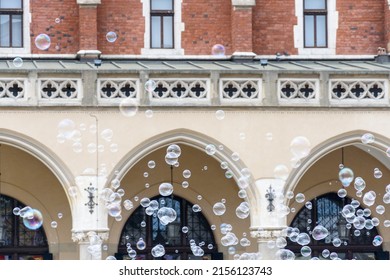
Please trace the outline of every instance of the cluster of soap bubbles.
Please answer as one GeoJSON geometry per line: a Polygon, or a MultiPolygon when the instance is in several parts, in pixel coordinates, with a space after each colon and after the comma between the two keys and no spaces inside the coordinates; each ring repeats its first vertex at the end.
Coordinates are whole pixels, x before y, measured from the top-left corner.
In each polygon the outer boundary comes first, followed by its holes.
{"type": "MultiPolygon", "coordinates": [[[[86,124],[82,123],[77,126],[73,120],[69,119],[64,119],[59,122],[58,127],[57,141],[62,144],[67,141],[71,143],[72,149],[75,153],[82,153],[85,147],[81,141],[83,135],[87,130],[86,124]]],[[[90,153],[94,153],[98,152],[100,153],[104,152],[106,148],[105,145],[108,145],[110,151],[114,153],[118,151],[118,144],[112,143],[113,133],[112,129],[104,129],[100,134],[101,139],[105,141],[97,145],[95,142],[88,143],[86,146],[86,150],[90,153]]],[[[92,135],[97,133],[97,128],[95,124],[89,125],[89,131],[92,135]]]]}
{"type": "Polygon", "coordinates": [[[36,230],[38,229],[42,226],[43,222],[43,218],[42,213],[38,210],[30,207],[30,206],[26,206],[21,209],[19,207],[15,207],[13,210],[13,214],[17,216],[19,216],[23,219],[23,223],[25,227],[31,230],[36,230]]]}

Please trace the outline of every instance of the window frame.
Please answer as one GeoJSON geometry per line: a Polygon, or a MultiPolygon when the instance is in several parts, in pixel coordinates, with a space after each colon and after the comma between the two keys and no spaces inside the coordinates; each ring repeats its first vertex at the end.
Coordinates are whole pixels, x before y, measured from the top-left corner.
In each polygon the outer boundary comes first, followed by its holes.
{"type": "MultiPolygon", "coordinates": [[[[21,8],[0,8],[0,15],[9,15],[9,42],[9,46],[2,46],[0,41],[0,49],[8,48],[19,48],[21,49],[25,47],[24,44],[24,4],[23,0],[19,0],[21,8]],[[12,17],[16,15],[21,16],[21,28],[20,32],[21,38],[21,46],[13,46],[13,30],[12,17]]],[[[1,35],[1,28],[0,30],[0,37],[1,35]]]]}
{"type": "Polygon", "coordinates": [[[154,0],[150,0],[150,49],[175,49],[174,22],[175,18],[175,5],[174,0],[171,0],[172,5],[171,3],[172,9],[170,10],[153,10],[152,7],[152,1],[154,0]],[[172,47],[164,47],[164,17],[171,17],[172,19],[172,28],[171,32],[172,36],[172,47]],[[153,32],[152,17],[159,17],[160,19],[160,47],[154,47],[152,46],[153,42],[152,37],[153,39],[153,32]]]}
{"type": "Polygon", "coordinates": [[[303,0],[303,42],[304,48],[314,48],[319,49],[324,48],[328,48],[328,1],[324,0],[325,4],[325,5],[324,9],[306,9],[305,5],[307,0],[303,0]],[[325,16],[325,46],[317,46],[317,16],[325,16]],[[306,22],[305,17],[307,16],[312,16],[314,17],[313,21],[314,27],[314,46],[307,46],[306,41],[306,22]]]}

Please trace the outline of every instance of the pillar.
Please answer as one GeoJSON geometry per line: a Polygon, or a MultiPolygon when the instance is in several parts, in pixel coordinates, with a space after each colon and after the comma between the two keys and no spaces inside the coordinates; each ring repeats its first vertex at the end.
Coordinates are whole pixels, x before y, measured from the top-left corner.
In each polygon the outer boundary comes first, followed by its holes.
{"type": "Polygon", "coordinates": [[[252,7],[256,5],[256,0],[232,0],[231,24],[232,40],[232,44],[233,56],[245,58],[252,58],[256,55],[253,53],[252,34],[252,7]]]}
{"type": "Polygon", "coordinates": [[[276,253],[279,248],[275,246],[270,248],[269,243],[270,241],[274,241],[283,234],[283,230],[287,227],[286,223],[287,215],[287,209],[284,203],[283,194],[285,182],[284,180],[276,179],[260,179],[256,181],[256,187],[259,198],[259,202],[258,207],[260,207],[258,217],[251,227],[251,237],[257,239],[258,246],[258,250],[261,254],[263,260],[271,260],[276,258],[276,253]]]}
{"type": "Polygon", "coordinates": [[[101,52],[97,50],[97,39],[98,35],[97,24],[97,7],[101,2],[101,0],[76,0],[79,5],[79,34],[80,38],[79,45],[79,51],[77,54],[80,59],[94,59],[100,56],[101,52]]]}

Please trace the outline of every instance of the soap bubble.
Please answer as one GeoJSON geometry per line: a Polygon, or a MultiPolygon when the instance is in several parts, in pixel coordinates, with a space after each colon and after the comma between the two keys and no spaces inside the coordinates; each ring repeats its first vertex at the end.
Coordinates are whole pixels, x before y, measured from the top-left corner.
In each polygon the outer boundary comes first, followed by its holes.
{"type": "Polygon", "coordinates": [[[107,257],[106,260],[117,260],[116,257],[115,257],[111,255],[107,257]]]}
{"type": "Polygon", "coordinates": [[[225,117],[225,112],[222,110],[217,110],[215,114],[215,115],[218,121],[219,120],[223,120],[225,117]]]}
{"type": "Polygon", "coordinates": [[[172,194],[173,192],[173,188],[172,184],[168,183],[161,183],[159,187],[159,191],[160,195],[164,196],[168,196],[172,194]]]}
{"type": "Polygon", "coordinates": [[[113,136],[113,132],[112,129],[106,129],[102,131],[101,134],[102,139],[103,139],[108,142],[110,142],[111,141],[113,136]]]}
{"type": "Polygon", "coordinates": [[[141,238],[140,237],[136,244],[137,249],[142,250],[144,250],[146,248],[146,244],[144,240],[141,238]]]}
{"type": "Polygon", "coordinates": [[[251,245],[250,239],[249,241],[246,237],[242,238],[240,241],[240,245],[244,247],[247,247],[251,245]]]}
{"type": "Polygon", "coordinates": [[[365,193],[363,197],[363,203],[368,206],[372,206],[375,202],[376,197],[376,193],[374,191],[370,191],[366,193],[365,193]]]}
{"type": "Polygon", "coordinates": [[[385,212],[385,207],[382,205],[378,205],[376,208],[376,212],[381,215],[385,212]]]}
{"type": "Polygon", "coordinates": [[[332,241],[333,246],[338,247],[340,247],[342,242],[341,241],[339,238],[334,238],[332,241]]]}
{"type": "Polygon", "coordinates": [[[203,197],[200,195],[198,195],[197,198],[198,200],[202,200],[203,197]]]}
{"type": "Polygon", "coordinates": [[[187,169],[183,171],[183,177],[187,179],[191,177],[191,171],[187,169]]]}
{"type": "Polygon", "coordinates": [[[69,187],[68,192],[69,196],[74,197],[78,196],[77,195],[77,187],[69,187]]]}
{"type": "Polygon", "coordinates": [[[303,203],[305,200],[305,195],[302,193],[298,193],[295,197],[296,202],[299,203],[303,203]]]}
{"type": "Polygon", "coordinates": [[[358,216],[357,218],[356,216],[353,222],[354,227],[358,230],[360,230],[364,228],[365,226],[365,218],[361,216],[358,216]]]}
{"type": "Polygon", "coordinates": [[[226,235],[221,238],[221,244],[226,247],[229,246],[233,245],[237,245],[239,241],[235,234],[231,232],[227,232],[226,235]]]}
{"type": "Polygon", "coordinates": [[[97,148],[95,143],[89,143],[87,146],[87,151],[90,153],[95,153],[97,148]]]}
{"type": "Polygon", "coordinates": [[[285,238],[283,237],[278,237],[275,242],[275,243],[278,248],[284,248],[287,244],[287,242],[285,238]]]}
{"type": "Polygon", "coordinates": [[[267,133],[266,134],[266,138],[269,142],[270,141],[273,139],[273,134],[269,132],[267,133]]]}
{"type": "Polygon", "coordinates": [[[50,47],[51,43],[51,41],[50,37],[46,34],[39,34],[35,39],[35,44],[38,49],[42,50],[46,50],[50,47]]]}
{"type": "Polygon", "coordinates": [[[339,255],[335,252],[333,252],[330,254],[330,258],[331,260],[335,260],[339,259],[338,256],[339,255]]]}
{"type": "Polygon", "coordinates": [[[373,245],[377,247],[381,245],[383,243],[383,239],[380,235],[376,235],[373,240],[372,243],[373,245]]]}
{"type": "Polygon", "coordinates": [[[182,184],[183,189],[184,188],[188,188],[189,186],[189,185],[188,181],[183,181],[182,184]]]}
{"type": "Polygon", "coordinates": [[[310,145],[311,145],[309,141],[306,137],[302,136],[298,136],[293,139],[290,144],[290,150],[293,155],[298,159],[301,159],[307,156],[310,152],[310,145]]]}
{"type": "Polygon", "coordinates": [[[369,133],[365,133],[363,136],[362,134],[361,141],[363,144],[372,144],[375,140],[375,138],[373,134],[369,133]]]}
{"type": "Polygon", "coordinates": [[[353,216],[354,216],[355,212],[355,208],[352,205],[348,204],[344,206],[341,212],[341,213],[345,218],[349,218],[353,216]]]}
{"type": "Polygon", "coordinates": [[[31,211],[34,209],[29,206],[25,206],[25,207],[19,210],[19,215],[23,218],[31,217],[30,218],[33,216],[33,212],[31,211]]]}
{"type": "Polygon", "coordinates": [[[165,161],[168,165],[172,165],[175,166],[178,162],[178,157],[175,153],[171,152],[169,153],[167,153],[165,157],[165,161]]]}
{"type": "Polygon", "coordinates": [[[80,142],[76,142],[72,144],[72,148],[75,153],[81,153],[82,151],[82,143],[80,142]]]}
{"type": "Polygon", "coordinates": [[[354,182],[354,186],[357,191],[363,191],[365,189],[366,185],[365,180],[360,177],[356,177],[354,182]]]}
{"type": "Polygon", "coordinates": [[[206,153],[209,155],[214,155],[216,151],[216,149],[215,145],[211,144],[208,144],[205,149],[206,153]]]}
{"type": "Polygon", "coordinates": [[[324,249],[322,252],[322,256],[325,258],[328,258],[330,255],[330,251],[328,249],[324,249]]]}
{"type": "Polygon", "coordinates": [[[390,202],[390,192],[386,192],[383,197],[383,201],[385,204],[389,204],[390,202]]]}
{"type": "Polygon", "coordinates": [[[295,259],[295,255],[291,250],[285,249],[279,249],[276,253],[276,259],[281,260],[293,260],[295,259]]]}
{"type": "Polygon", "coordinates": [[[168,146],[167,150],[167,154],[173,153],[171,154],[173,154],[177,157],[179,157],[181,154],[181,150],[180,146],[179,146],[175,144],[172,144],[168,146]]]}
{"type": "Polygon", "coordinates": [[[13,214],[17,216],[20,214],[20,210],[22,210],[18,207],[14,207],[16,208],[13,208],[13,214]]]}
{"type": "Polygon", "coordinates": [[[35,230],[39,229],[42,225],[43,223],[43,219],[42,215],[40,211],[36,209],[31,209],[31,210],[27,212],[25,216],[23,218],[23,223],[25,226],[27,228],[31,230],[35,230]]]}
{"type": "Polygon", "coordinates": [[[184,226],[182,228],[182,232],[184,233],[188,233],[188,229],[189,231],[188,227],[184,226]]]}
{"type": "Polygon", "coordinates": [[[337,193],[340,198],[343,198],[347,196],[347,192],[346,189],[342,188],[340,189],[339,189],[337,193]]]}
{"type": "Polygon", "coordinates": [[[213,207],[213,211],[215,215],[220,216],[224,214],[226,210],[226,206],[222,203],[220,202],[216,202],[218,203],[215,203],[213,207]]]}
{"type": "Polygon", "coordinates": [[[225,176],[227,179],[231,179],[234,175],[232,171],[231,170],[227,170],[225,173],[225,176]]]}
{"type": "Polygon", "coordinates": [[[312,209],[312,203],[309,201],[308,200],[305,204],[305,207],[310,210],[312,209]]]}
{"type": "Polygon", "coordinates": [[[106,38],[108,42],[113,43],[117,40],[118,36],[117,35],[114,31],[111,31],[106,34],[106,38]]]}
{"type": "Polygon", "coordinates": [[[390,227],[390,220],[385,220],[383,223],[384,227],[390,227]]]}
{"type": "Polygon", "coordinates": [[[247,192],[245,190],[241,189],[238,193],[238,197],[243,199],[247,197],[247,192]]]}
{"type": "Polygon", "coordinates": [[[193,212],[199,212],[203,209],[197,204],[194,204],[192,207],[193,212]]]}
{"type": "Polygon", "coordinates": [[[142,198],[140,202],[141,206],[145,208],[149,206],[150,204],[150,199],[146,197],[145,197],[143,198],[142,198]]]}
{"type": "Polygon", "coordinates": [[[52,221],[51,224],[52,229],[53,228],[57,228],[58,225],[56,221],[52,221]]]}
{"type": "Polygon", "coordinates": [[[301,233],[299,234],[298,234],[297,238],[297,242],[298,244],[303,246],[304,245],[308,245],[310,242],[310,236],[306,233],[301,233]]]}
{"type": "Polygon", "coordinates": [[[352,199],[351,204],[350,202],[351,206],[352,206],[356,209],[357,208],[360,206],[360,202],[358,200],[354,199],[352,199]]]}
{"type": "Polygon", "coordinates": [[[63,214],[62,213],[58,213],[58,215],[57,215],[59,219],[62,219],[63,218],[63,214]]]}
{"type": "Polygon", "coordinates": [[[238,161],[239,159],[239,153],[237,152],[233,152],[231,156],[231,157],[233,161],[238,161]]]}
{"type": "Polygon", "coordinates": [[[225,55],[225,51],[226,51],[224,46],[221,44],[215,44],[212,48],[211,53],[213,54],[211,55],[218,56],[223,56],[225,55]]]}
{"type": "Polygon", "coordinates": [[[142,227],[146,227],[146,222],[145,221],[141,221],[140,226],[142,227]]]}
{"type": "Polygon", "coordinates": [[[153,80],[148,80],[145,84],[145,90],[150,93],[154,92],[154,91],[157,87],[157,83],[153,80]]]}
{"type": "Polygon", "coordinates": [[[354,174],[352,170],[352,169],[345,167],[339,171],[339,179],[342,184],[344,187],[348,187],[353,180],[354,178],[354,174]]]}
{"type": "Polygon", "coordinates": [[[136,115],[138,111],[138,105],[136,101],[132,98],[125,98],[120,102],[119,109],[122,115],[126,117],[132,117],[136,115]]]}
{"type": "Polygon", "coordinates": [[[300,251],[302,256],[305,257],[309,257],[311,255],[312,251],[310,247],[308,246],[303,246],[300,251]]]}
{"type": "Polygon", "coordinates": [[[249,204],[246,202],[242,202],[236,209],[236,216],[241,219],[244,219],[248,217],[250,212],[249,204]]]}
{"type": "Polygon", "coordinates": [[[283,165],[284,164],[278,164],[274,169],[274,177],[278,179],[286,180],[289,174],[289,170],[288,170],[287,166],[283,165]]]}
{"type": "Polygon", "coordinates": [[[375,168],[374,171],[374,176],[376,179],[380,179],[381,178],[383,174],[381,170],[379,168],[375,168]]]}
{"type": "Polygon", "coordinates": [[[157,215],[162,224],[166,225],[172,222],[176,219],[177,215],[176,211],[172,208],[168,207],[162,207],[158,210],[157,215]]]}
{"type": "Polygon", "coordinates": [[[58,127],[58,131],[61,136],[68,140],[71,139],[74,133],[75,129],[75,124],[73,120],[69,119],[64,119],[60,121],[57,127],[58,127]]]}
{"type": "Polygon", "coordinates": [[[151,251],[152,256],[155,257],[162,257],[165,253],[165,249],[161,244],[157,244],[159,245],[154,246],[151,251]]]}
{"type": "Polygon", "coordinates": [[[329,233],[327,229],[321,225],[317,225],[312,231],[312,238],[315,240],[320,240],[325,239],[328,235],[329,233]]]}
{"type": "Polygon", "coordinates": [[[148,162],[148,167],[151,169],[155,168],[156,164],[155,161],[151,160],[148,162]]]}
{"type": "Polygon", "coordinates": [[[22,67],[23,65],[23,59],[21,57],[17,57],[13,59],[13,65],[18,68],[22,67]]]}
{"type": "Polygon", "coordinates": [[[154,114],[153,110],[148,109],[148,110],[145,111],[145,116],[148,118],[152,118],[154,114]]]}
{"type": "Polygon", "coordinates": [[[121,205],[118,203],[111,203],[106,206],[106,207],[108,211],[108,215],[115,218],[116,217],[120,215],[121,213],[121,205]]]}

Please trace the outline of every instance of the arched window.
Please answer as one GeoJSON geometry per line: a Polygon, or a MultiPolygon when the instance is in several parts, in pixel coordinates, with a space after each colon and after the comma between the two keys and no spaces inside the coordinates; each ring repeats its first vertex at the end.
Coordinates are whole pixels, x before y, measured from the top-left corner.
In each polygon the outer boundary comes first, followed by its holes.
{"type": "Polygon", "coordinates": [[[23,208],[25,205],[14,199],[4,195],[0,195],[0,259],[12,259],[16,260],[33,259],[49,259],[53,258],[49,252],[47,240],[43,227],[37,230],[30,230],[25,227],[23,223],[23,219],[13,214],[13,209],[16,207],[23,208]]]}
{"type": "Polygon", "coordinates": [[[158,196],[152,199],[158,201],[160,207],[164,206],[173,208],[177,214],[176,220],[166,225],[162,224],[156,214],[156,211],[150,216],[145,213],[145,209],[141,206],[137,208],[127,221],[122,231],[118,248],[117,259],[128,259],[127,244],[130,243],[132,248],[137,251],[137,255],[134,259],[155,259],[151,254],[151,249],[156,245],[160,244],[164,246],[165,250],[165,255],[159,259],[179,260],[180,259],[222,259],[222,254],[217,252],[217,248],[211,228],[206,219],[201,212],[194,212],[192,208],[193,205],[184,199],[158,196]],[[201,257],[194,256],[190,248],[190,242],[191,238],[195,241],[197,245],[201,244],[205,254],[201,257]],[[137,249],[136,244],[141,237],[146,242],[146,248],[142,250],[137,249]],[[188,232],[182,231],[183,227],[188,227],[188,232]]]}
{"type": "MultiPolygon", "coordinates": [[[[325,239],[319,240],[311,239],[309,246],[312,251],[311,257],[316,257],[323,258],[322,252],[327,249],[331,252],[337,253],[338,257],[342,259],[359,259],[363,260],[376,259],[388,259],[388,252],[383,252],[382,246],[373,246],[373,239],[378,233],[375,227],[369,230],[365,228],[356,231],[353,225],[348,223],[341,213],[343,207],[352,201],[348,198],[340,198],[336,193],[329,193],[309,201],[309,207],[303,207],[294,218],[291,224],[291,228],[297,228],[301,232],[310,233],[316,225],[322,225],[328,230],[329,234],[325,239]],[[341,245],[337,247],[332,243],[335,238],[341,239],[341,245]]],[[[296,254],[297,258],[303,258],[300,252],[302,246],[289,240],[287,248],[291,250],[296,254]]],[[[360,206],[356,209],[356,213],[363,214],[363,210],[360,206]]],[[[366,219],[370,219],[370,213],[366,211],[364,214],[366,219]]]]}

